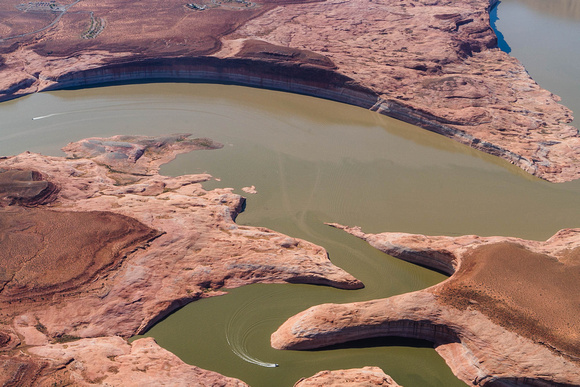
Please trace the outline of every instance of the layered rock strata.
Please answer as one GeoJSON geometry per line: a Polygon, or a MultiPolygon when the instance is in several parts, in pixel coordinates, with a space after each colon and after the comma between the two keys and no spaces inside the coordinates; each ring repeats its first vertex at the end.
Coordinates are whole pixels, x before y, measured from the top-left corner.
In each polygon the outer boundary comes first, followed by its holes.
{"type": "Polygon", "coordinates": [[[142,332],[175,309],[197,299],[224,294],[221,288],[231,288],[253,283],[295,282],[327,285],[350,289],[363,287],[362,283],[332,264],[323,248],[264,228],[239,226],[233,221],[244,206],[244,198],[226,189],[204,190],[200,183],[209,179],[210,175],[161,176],[158,172],[160,165],[173,159],[176,154],[197,149],[214,149],[221,146],[208,139],[190,139],[188,134],[160,137],[120,136],[105,139],[91,138],[64,147],[69,157],[48,157],[31,153],[0,159],[0,183],[4,206],[0,208],[0,354],[4,383],[50,385],[58,383],[81,385],[104,382],[115,385],[153,385],[169,376],[175,385],[189,385],[192,376],[198,384],[243,385],[239,382],[186,365],[150,340],[139,340],[129,344],[123,339],[142,332]],[[22,188],[23,182],[31,183],[27,190],[22,188]]]}
{"type": "Polygon", "coordinates": [[[45,180],[37,171],[29,170],[4,170],[0,169],[0,207],[9,206],[15,204],[26,206],[31,206],[41,204],[45,204],[51,200],[57,191],[57,187],[52,183],[45,180]]]}
{"type": "Polygon", "coordinates": [[[497,48],[497,39],[489,23],[489,11],[496,0],[431,1],[427,0],[330,0],[326,1],[266,0],[236,2],[220,1],[187,6],[178,1],[149,1],[146,9],[124,0],[109,0],[98,3],[75,1],[56,13],[28,12],[18,8],[17,1],[8,1],[0,7],[0,99],[8,99],[37,91],[110,82],[163,79],[223,82],[278,89],[323,97],[364,107],[412,123],[488,153],[501,157],[535,175],[553,182],[569,181],[580,177],[580,139],[577,129],[569,125],[573,114],[558,102],[560,98],[536,85],[519,62],[497,48]],[[99,34],[87,33],[96,26],[99,34]]]}
{"type": "Polygon", "coordinates": [[[272,346],[281,349],[311,349],[369,337],[398,336],[429,340],[459,378],[471,385],[580,385],[580,326],[578,320],[580,313],[580,290],[578,286],[580,275],[580,229],[562,230],[545,242],[529,241],[516,238],[467,236],[457,237],[437,237],[399,233],[365,234],[359,229],[332,224],[362,239],[384,252],[402,259],[452,274],[449,279],[428,289],[379,300],[340,305],[326,304],[313,307],[290,318],[271,336],[272,346]]]}

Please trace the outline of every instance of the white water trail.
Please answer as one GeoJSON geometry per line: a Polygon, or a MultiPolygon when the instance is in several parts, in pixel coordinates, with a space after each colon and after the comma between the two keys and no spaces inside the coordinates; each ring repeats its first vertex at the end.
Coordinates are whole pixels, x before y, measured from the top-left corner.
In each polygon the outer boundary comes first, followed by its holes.
{"type": "Polygon", "coordinates": [[[236,345],[231,342],[229,337],[226,336],[227,341],[233,353],[242,359],[246,361],[263,367],[272,368],[278,367],[279,365],[275,363],[264,362],[258,359],[254,358],[247,354],[241,351],[245,350],[242,346],[236,345]]]}
{"type": "Polygon", "coordinates": [[[239,307],[229,320],[226,326],[226,339],[230,348],[235,355],[247,362],[268,368],[274,368],[280,366],[276,363],[265,362],[249,355],[247,349],[246,342],[250,332],[257,325],[253,321],[252,304],[263,301],[269,297],[267,295],[263,295],[256,299],[250,300],[239,307]],[[248,328],[248,322],[250,325],[248,328]]]}
{"type": "Polygon", "coordinates": [[[39,120],[52,117],[54,116],[58,116],[67,114],[71,114],[69,113],[64,112],[62,113],[54,113],[42,116],[34,117],[33,116],[32,120],[39,120]]]}
{"type": "Polygon", "coordinates": [[[85,113],[108,112],[116,111],[127,112],[131,111],[135,112],[156,110],[163,111],[174,111],[209,114],[218,117],[232,120],[228,115],[213,112],[209,112],[202,109],[183,108],[175,107],[140,107],[142,105],[146,104],[146,102],[137,102],[135,103],[126,103],[87,109],[77,110],[65,112],[53,113],[32,118],[32,120],[39,120],[64,115],[68,115],[78,113],[85,113]]]}

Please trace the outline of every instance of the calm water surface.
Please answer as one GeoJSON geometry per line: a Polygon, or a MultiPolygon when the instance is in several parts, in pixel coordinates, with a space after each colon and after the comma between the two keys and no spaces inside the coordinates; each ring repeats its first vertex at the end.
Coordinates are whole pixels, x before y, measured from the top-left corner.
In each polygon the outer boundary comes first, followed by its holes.
{"type": "MultiPolygon", "coordinates": [[[[365,290],[348,291],[310,285],[254,285],[231,290],[229,295],[195,302],[168,317],[147,333],[186,362],[244,380],[254,386],[291,386],[296,380],[323,370],[377,365],[404,386],[462,386],[442,360],[427,343],[396,340],[373,340],[339,349],[315,351],[276,351],[269,347],[269,336],[285,319],[310,306],[325,302],[351,302],[395,295],[428,287],[442,281],[445,276],[395,259],[370,248],[366,243],[322,224],[329,221],[361,226],[367,232],[398,231],[442,235],[506,235],[542,240],[564,227],[580,227],[580,181],[555,185],[531,177],[510,164],[421,129],[351,106],[284,93],[223,85],[152,84],[134,85],[39,94],[0,104],[0,155],[11,155],[27,150],[53,155],[63,155],[58,149],[68,142],[92,136],[108,136],[118,134],[157,134],[183,132],[210,137],[225,144],[224,149],[183,154],[161,170],[166,175],[207,172],[222,180],[207,182],[205,188],[232,187],[242,195],[241,187],[255,185],[258,193],[248,196],[247,211],[238,217],[239,224],[263,226],[325,246],[333,262],[365,282],[365,290]],[[278,363],[279,368],[266,368],[245,360],[278,363]]],[[[520,49],[507,31],[503,34],[515,54],[520,49]]],[[[531,11],[516,1],[520,8],[519,16],[531,11]]],[[[570,82],[578,81],[578,72],[569,77],[570,82]]],[[[512,3],[504,0],[501,7],[512,3]]]]}
{"type": "Polygon", "coordinates": [[[444,386],[461,385],[435,351],[423,343],[376,340],[369,346],[307,352],[271,350],[268,337],[284,320],[307,307],[324,302],[349,302],[390,296],[428,287],[443,280],[444,276],[379,253],[360,240],[324,225],[323,221],[362,226],[367,232],[398,231],[432,234],[510,235],[543,240],[562,227],[578,226],[580,183],[550,184],[530,176],[507,163],[434,134],[358,108],[303,96],[223,85],[151,84],[44,93],[0,104],[0,154],[15,154],[27,150],[59,155],[62,144],[90,136],[108,136],[121,133],[152,134],[189,132],[225,143],[224,149],[183,154],[161,170],[168,175],[208,172],[222,180],[206,183],[206,187],[232,187],[242,194],[241,187],[255,185],[259,193],[248,196],[247,211],[237,219],[240,224],[265,226],[327,247],[332,261],[365,282],[366,289],[350,291],[307,285],[255,285],[232,290],[229,295],[192,303],[153,328],[148,334],[189,363],[237,377],[255,386],[289,385],[320,370],[378,365],[405,386],[444,386]],[[279,368],[265,368],[241,359],[236,353],[251,359],[280,364],[279,368]]]}
{"type": "Polygon", "coordinates": [[[501,32],[508,47],[507,51],[522,62],[532,77],[542,86],[562,98],[562,103],[572,109],[576,116],[575,125],[580,123],[580,73],[580,0],[501,0],[496,10],[499,19],[495,22],[495,27],[501,32]]]}

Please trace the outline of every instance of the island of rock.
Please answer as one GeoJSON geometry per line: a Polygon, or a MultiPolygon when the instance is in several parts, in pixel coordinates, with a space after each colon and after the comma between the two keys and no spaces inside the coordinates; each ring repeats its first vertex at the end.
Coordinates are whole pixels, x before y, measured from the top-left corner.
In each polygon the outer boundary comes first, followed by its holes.
{"type": "Polygon", "coordinates": [[[265,228],[239,226],[233,220],[243,210],[245,199],[227,189],[204,190],[200,183],[209,179],[209,175],[162,176],[158,172],[160,165],[173,159],[176,154],[199,149],[214,149],[222,146],[208,139],[179,134],[160,137],[125,136],[87,139],[65,146],[68,157],[48,157],[32,153],[0,158],[0,352],[0,385],[87,385],[93,383],[106,383],[110,385],[151,385],[170,380],[177,385],[192,379],[200,385],[244,385],[240,381],[187,365],[149,339],[140,339],[128,344],[127,338],[144,331],[176,309],[196,299],[224,294],[222,287],[231,288],[253,283],[311,283],[353,289],[363,287],[362,283],[331,263],[324,249],[308,242],[286,236],[265,228]]]}
{"type": "Polygon", "coordinates": [[[489,12],[498,0],[223,0],[188,2],[173,0],[149,0],[146,5],[127,0],[36,2],[23,3],[19,0],[7,0],[0,3],[0,101],[39,91],[135,80],[183,80],[231,83],[289,91],[327,98],[367,108],[433,131],[480,150],[503,158],[532,174],[553,182],[569,181],[580,178],[580,137],[577,129],[569,125],[573,118],[570,110],[559,104],[559,97],[539,87],[518,61],[497,48],[497,37],[490,26],[489,12]]]}
{"type": "Polygon", "coordinates": [[[313,307],[290,318],[271,337],[273,347],[281,349],[312,349],[364,338],[394,336],[429,340],[458,377],[470,385],[514,386],[519,385],[542,386],[561,386],[580,385],[580,286],[580,229],[564,229],[545,242],[523,240],[518,238],[465,236],[458,237],[430,236],[399,233],[366,234],[358,228],[331,224],[367,241],[374,247],[393,256],[450,274],[451,278],[430,288],[384,299],[346,304],[325,304],[313,307]]]}

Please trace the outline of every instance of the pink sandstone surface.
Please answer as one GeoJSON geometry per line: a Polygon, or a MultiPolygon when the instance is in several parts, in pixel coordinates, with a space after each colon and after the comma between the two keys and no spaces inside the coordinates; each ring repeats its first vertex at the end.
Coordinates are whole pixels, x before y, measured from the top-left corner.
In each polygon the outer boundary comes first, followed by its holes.
{"type": "MultiPolygon", "coordinates": [[[[580,139],[570,111],[558,103],[559,97],[537,86],[519,62],[499,50],[487,15],[495,0],[350,0],[308,1],[260,0],[237,7],[226,1],[202,11],[186,7],[183,2],[154,0],[143,7],[121,0],[58,2],[63,11],[18,9],[21,0],[10,0],[0,3],[0,101],[40,91],[107,82],[164,78],[228,82],[309,94],[357,105],[412,123],[500,157],[547,181],[562,182],[580,178],[580,139]]],[[[108,364],[113,360],[82,360],[98,340],[140,332],[177,307],[197,298],[221,294],[219,287],[256,282],[280,281],[318,283],[353,288],[362,284],[328,263],[322,248],[268,230],[239,227],[233,221],[244,200],[226,190],[204,191],[199,184],[210,176],[161,177],[157,173],[158,166],[186,148],[158,154],[152,146],[119,137],[109,144],[87,142],[69,147],[70,160],[26,154],[0,160],[0,176],[10,174],[8,188],[0,177],[0,209],[11,221],[9,228],[37,234],[40,248],[45,235],[59,236],[46,227],[47,220],[77,213],[76,220],[108,213],[122,224],[100,253],[104,257],[63,276],[56,261],[47,279],[36,274],[45,267],[28,258],[1,275],[3,285],[0,339],[3,383],[25,385],[54,374],[56,369],[76,384],[108,378],[136,377],[128,367],[108,364]],[[31,214],[27,221],[45,220],[45,226],[29,229],[14,223],[25,212],[31,214]],[[214,253],[209,246],[236,259],[234,264],[213,263],[214,253]],[[74,351],[54,342],[82,338],[74,351]],[[123,160],[91,153],[95,145],[123,160]],[[278,252],[297,265],[270,261],[278,252]],[[39,298],[20,297],[32,289],[39,298]],[[164,274],[152,269],[165,264],[164,274]],[[192,224],[198,227],[188,231],[182,226],[192,224]]],[[[563,232],[544,244],[507,238],[469,247],[470,254],[445,247],[420,249],[416,255],[401,242],[388,252],[456,275],[432,290],[390,298],[375,314],[384,316],[384,308],[395,311],[388,332],[406,335],[411,327],[419,337],[430,337],[457,375],[473,384],[578,383],[576,321],[578,303],[569,301],[578,287],[558,288],[542,277],[548,300],[532,297],[518,286],[489,291],[490,284],[517,284],[513,267],[501,274],[512,273],[511,282],[497,281],[497,270],[481,269],[472,257],[492,264],[497,251],[553,269],[548,278],[569,278],[575,274],[577,250],[575,237],[563,232]],[[541,314],[554,305],[559,314],[541,314]],[[565,265],[563,277],[554,260],[565,265]]],[[[153,343],[135,341],[135,362],[150,362],[145,354],[151,351],[187,373],[197,371],[176,361],[153,343]]],[[[207,375],[223,385],[241,383],[207,375]]],[[[187,144],[193,149],[209,145],[203,140],[187,144]]],[[[154,378],[157,371],[145,369],[142,378],[154,378]]],[[[14,238],[11,245],[32,256],[14,238]]],[[[69,229],[60,226],[55,232],[65,235],[69,229]]],[[[457,243],[469,246],[470,237],[457,243]]]]}
{"type": "Polygon", "coordinates": [[[227,189],[204,190],[200,183],[209,179],[209,175],[162,176],[158,173],[160,165],[173,159],[176,154],[198,149],[214,149],[222,146],[208,139],[192,139],[182,134],[159,137],[125,136],[86,139],[64,147],[69,157],[48,157],[28,152],[0,159],[0,293],[0,381],[5,385],[47,385],[105,383],[112,385],[156,385],[160,379],[174,385],[196,385],[244,385],[238,381],[187,365],[149,339],[127,343],[126,338],[143,332],[160,319],[189,302],[226,293],[220,288],[232,288],[253,283],[311,283],[353,289],[363,287],[362,283],[331,263],[322,247],[263,228],[239,226],[233,221],[243,208],[245,199],[227,189]]]}
{"type": "Polygon", "coordinates": [[[308,94],[361,106],[414,124],[483,151],[503,158],[532,174],[553,182],[571,181],[580,178],[580,137],[577,129],[571,126],[572,111],[559,104],[559,97],[539,87],[518,61],[497,48],[497,40],[489,22],[489,11],[497,0],[349,0],[306,1],[302,0],[201,1],[193,8],[178,0],[150,0],[146,7],[126,0],[63,0],[58,11],[22,8],[20,0],[8,0],[0,4],[0,101],[39,91],[110,82],[155,79],[227,82],[308,94]]]}
{"type": "Polygon", "coordinates": [[[168,351],[158,346],[152,338],[139,339],[130,344],[120,337],[101,337],[80,340],[65,344],[50,344],[42,346],[36,346],[29,349],[30,353],[37,357],[45,360],[56,372],[41,376],[35,383],[39,385],[52,385],[67,381],[76,386],[100,385],[119,386],[159,386],[163,385],[197,387],[207,386],[248,387],[242,381],[230,378],[183,363],[179,358],[168,351]]]}
{"type": "Polygon", "coordinates": [[[290,318],[271,337],[272,347],[280,349],[312,349],[369,337],[398,336],[429,340],[457,376],[468,384],[509,386],[522,385],[580,385],[580,286],[580,229],[564,229],[545,242],[523,240],[518,238],[465,236],[456,237],[415,235],[400,233],[365,234],[359,228],[331,224],[367,241],[374,247],[395,257],[448,273],[452,277],[428,289],[384,299],[346,304],[326,304],[313,307],[290,318]]]}
{"type": "Polygon", "coordinates": [[[386,374],[379,367],[364,367],[360,369],[337,370],[331,371],[322,371],[308,378],[303,378],[296,383],[294,387],[326,387],[324,386],[335,387],[343,386],[350,387],[366,387],[375,386],[400,387],[391,377],[386,374]]]}

